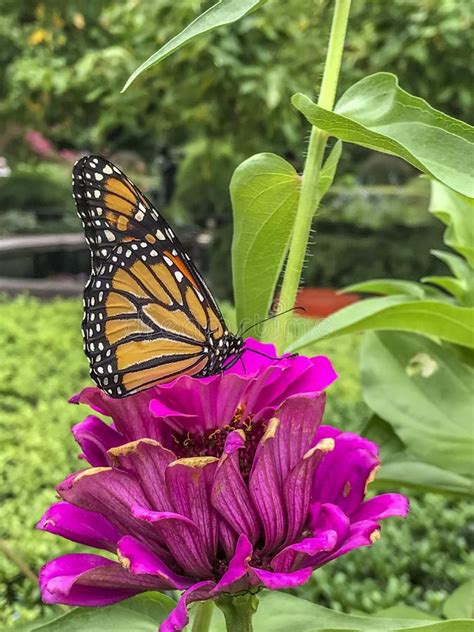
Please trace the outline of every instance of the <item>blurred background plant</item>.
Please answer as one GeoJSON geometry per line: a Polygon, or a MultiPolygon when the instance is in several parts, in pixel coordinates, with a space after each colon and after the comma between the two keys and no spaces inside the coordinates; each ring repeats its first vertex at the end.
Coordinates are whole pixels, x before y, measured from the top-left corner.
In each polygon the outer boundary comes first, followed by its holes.
{"type": "MultiPolygon", "coordinates": [[[[291,95],[296,91],[315,92],[315,78],[321,75],[330,20],[330,2],[323,0],[295,0],[291,3],[271,2],[231,28],[219,29],[194,41],[123,95],[118,91],[134,67],[213,2],[195,0],[148,2],[141,0],[106,0],[102,3],[4,0],[0,20],[0,115],[4,124],[0,137],[0,154],[6,155],[19,185],[0,179],[0,232],[47,231],[41,209],[62,209],[62,217],[54,217],[58,230],[72,230],[73,203],[64,191],[68,184],[67,169],[75,156],[90,150],[106,153],[133,174],[143,177],[154,200],[167,206],[167,217],[207,231],[213,250],[203,263],[218,295],[231,299],[230,263],[219,255],[229,251],[231,217],[228,184],[233,170],[244,158],[257,151],[271,151],[286,157],[298,170],[302,167],[301,143],[307,132],[307,123],[287,106],[291,95]],[[51,163],[46,175],[43,162],[51,163]]],[[[306,271],[306,282],[320,286],[339,286],[370,276],[374,262],[367,257],[373,246],[379,254],[375,263],[382,277],[402,268],[404,277],[413,279],[441,271],[434,259],[413,257],[422,241],[432,247],[440,246],[439,229],[425,213],[427,189],[412,183],[415,171],[397,158],[374,156],[363,149],[351,146],[344,153],[335,190],[325,202],[322,221],[318,226],[318,246],[325,249],[317,268],[311,265],[306,271]],[[352,248],[346,247],[349,232],[352,248]]],[[[465,53],[472,49],[469,29],[470,17],[463,0],[398,0],[388,5],[382,1],[354,3],[341,80],[341,91],[365,75],[382,69],[400,75],[405,89],[428,99],[433,106],[468,121],[473,115],[472,79],[465,68],[465,53]]]]}

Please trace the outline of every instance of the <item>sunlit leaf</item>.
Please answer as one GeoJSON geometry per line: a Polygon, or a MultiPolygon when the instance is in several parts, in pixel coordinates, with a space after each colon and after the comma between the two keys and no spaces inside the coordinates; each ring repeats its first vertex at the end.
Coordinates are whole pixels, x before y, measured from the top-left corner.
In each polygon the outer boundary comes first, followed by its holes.
{"type": "Polygon", "coordinates": [[[333,112],[321,108],[305,95],[297,94],[292,97],[292,104],[304,114],[311,124],[342,140],[400,157],[412,164],[423,172],[431,175],[456,191],[468,196],[474,196],[474,128],[432,108],[426,101],[410,94],[399,87],[397,77],[388,73],[378,73],[363,79],[348,89],[338,102],[333,112]]]}
{"type": "Polygon", "coordinates": [[[177,35],[170,40],[136,69],[129,77],[122,90],[123,93],[138,76],[154,65],[158,64],[174,52],[179,49],[197,36],[207,33],[222,26],[235,22],[265,3],[268,0],[221,0],[200,15],[177,35]]]}
{"type": "Polygon", "coordinates": [[[443,606],[443,613],[448,619],[465,618],[469,618],[474,619],[474,579],[471,579],[460,586],[448,597],[443,606]]]}
{"type": "Polygon", "coordinates": [[[171,610],[176,604],[171,598],[161,593],[156,592],[138,596],[110,606],[99,608],[74,608],[69,612],[43,625],[40,625],[32,629],[44,632],[99,632],[156,632],[159,624],[166,618],[171,610]]]}
{"type": "MultiPolygon", "coordinates": [[[[230,187],[234,220],[234,229],[232,249],[232,264],[235,302],[238,322],[248,326],[262,319],[268,314],[286,254],[299,196],[299,177],[292,165],[279,156],[267,153],[251,156],[234,171],[230,187]]],[[[254,328],[252,335],[258,335],[258,331],[254,328]]]]}
{"type": "Polygon", "coordinates": [[[411,455],[424,462],[469,478],[473,475],[472,458],[474,451],[474,436],[472,430],[474,411],[474,371],[460,362],[457,355],[449,348],[437,344],[426,338],[412,334],[388,332],[368,332],[365,337],[361,349],[361,378],[363,398],[372,411],[391,424],[411,455]]]}
{"type": "Polygon", "coordinates": [[[295,351],[315,341],[365,330],[397,330],[414,332],[434,337],[470,348],[474,348],[474,308],[460,307],[442,301],[428,300],[417,300],[407,296],[388,296],[377,298],[371,298],[349,305],[316,324],[288,347],[287,351],[295,351]]]}

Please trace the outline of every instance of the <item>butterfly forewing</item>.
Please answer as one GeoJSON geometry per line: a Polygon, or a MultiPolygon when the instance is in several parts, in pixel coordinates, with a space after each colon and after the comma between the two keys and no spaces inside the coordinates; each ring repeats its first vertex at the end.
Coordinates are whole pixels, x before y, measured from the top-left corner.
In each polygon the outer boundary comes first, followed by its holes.
{"type": "Polygon", "coordinates": [[[73,189],[78,211],[92,255],[92,272],[84,293],[84,310],[83,331],[86,353],[89,359],[92,377],[100,387],[113,397],[120,397],[140,391],[155,383],[167,381],[179,375],[208,375],[218,371],[230,354],[240,352],[232,346],[238,339],[227,332],[219,308],[201,276],[166,221],[131,181],[112,163],[97,156],[87,156],[74,165],[73,189]]]}

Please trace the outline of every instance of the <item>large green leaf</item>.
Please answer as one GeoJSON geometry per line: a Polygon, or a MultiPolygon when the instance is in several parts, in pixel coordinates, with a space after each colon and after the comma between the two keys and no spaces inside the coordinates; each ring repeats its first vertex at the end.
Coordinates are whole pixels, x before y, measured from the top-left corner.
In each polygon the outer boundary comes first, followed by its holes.
{"type": "Polygon", "coordinates": [[[422,299],[429,295],[440,294],[424,286],[420,283],[398,279],[373,279],[371,280],[352,284],[343,288],[342,292],[346,293],[350,292],[361,293],[378,294],[390,296],[397,295],[404,295],[422,299]]]}
{"type": "Polygon", "coordinates": [[[441,301],[429,300],[416,300],[409,296],[389,296],[378,298],[370,298],[350,305],[319,322],[288,346],[288,351],[295,351],[315,341],[365,330],[394,330],[409,331],[431,336],[466,347],[474,348],[474,308],[461,307],[441,301]]]}
{"type": "Polygon", "coordinates": [[[408,606],[404,604],[399,604],[377,612],[375,616],[379,617],[388,618],[395,618],[410,619],[412,620],[417,619],[439,621],[440,619],[436,617],[429,615],[426,613],[411,606],[408,606]]]}
{"type": "Polygon", "coordinates": [[[420,461],[410,454],[405,445],[389,423],[374,414],[361,433],[376,443],[380,449],[382,467],[372,485],[375,489],[386,490],[392,490],[397,487],[407,488],[419,492],[433,492],[460,496],[471,497],[474,490],[473,480],[439,467],[420,461]]]}
{"type": "MultiPolygon", "coordinates": [[[[263,318],[268,314],[288,247],[289,240],[298,202],[300,178],[294,168],[281,157],[268,153],[262,153],[251,157],[242,163],[233,174],[230,187],[234,219],[234,230],[232,248],[232,261],[234,292],[238,323],[247,327],[263,318]]],[[[252,335],[258,335],[257,331],[253,330],[252,335]]]]}
{"type": "MultiPolygon", "coordinates": [[[[260,604],[253,621],[255,632],[285,632],[297,628],[298,632],[335,631],[360,631],[364,630],[374,632],[397,631],[411,629],[416,629],[420,632],[472,632],[469,621],[463,620],[433,623],[427,616],[427,620],[399,618],[395,619],[350,615],[334,611],[296,597],[278,592],[264,592],[260,604]]],[[[224,628],[213,627],[213,632],[224,628]]]]}
{"type": "Polygon", "coordinates": [[[200,15],[177,35],[170,40],[136,69],[129,77],[122,90],[123,93],[131,84],[135,79],[152,66],[157,64],[196,37],[222,26],[235,22],[265,3],[268,0],[221,0],[200,15]]]}
{"type": "Polygon", "coordinates": [[[388,73],[378,73],[363,79],[348,89],[338,102],[333,113],[313,103],[310,98],[302,94],[295,94],[292,99],[293,105],[304,114],[311,124],[342,140],[403,158],[425,173],[430,174],[459,193],[472,197],[474,193],[474,128],[443,113],[434,109],[422,99],[411,95],[399,87],[397,77],[388,73]]]}
{"type": "Polygon", "coordinates": [[[132,598],[114,605],[101,608],[74,608],[69,612],[45,624],[31,629],[43,632],[102,632],[150,632],[156,632],[159,624],[165,619],[176,604],[172,599],[161,593],[154,592],[132,598]]]}
{"type": "Polygon", "coordinates": [[[361,349],[361,380],[364,400],[375,413],[390,423],[407,448],[410,454],[424,462],[463,476],[473,476],[474,434],[473,430],[474,408],[473,370],[460,362],[457,355],[449,348],[438,345],[426,338],[412,334],[385,332],[368,332],[365,337],[361,349]]]}
{"type": "MultiPolygon", "coordinates": [[[[464,256],[472,267],[474,267],[474,200],[451,189],[436,181],[431,181],[431,187],[430,212],[440,219],[447,227],[444,236],[444,240],[446,244],[464,256]]],[[[471,188],[470,197],[473,198],[474,181],[471,181],[471,188]]],[[[474,155],[469,162],[472,166],[474,163],[474,155]]]]}
{"type": "Polygon", "coordinates": [[[474,579],[471,579],[460,586],[448,597],[443,606],[443,613],[448,619],[459,618],[469,618],[474,619],[474,579]]]}

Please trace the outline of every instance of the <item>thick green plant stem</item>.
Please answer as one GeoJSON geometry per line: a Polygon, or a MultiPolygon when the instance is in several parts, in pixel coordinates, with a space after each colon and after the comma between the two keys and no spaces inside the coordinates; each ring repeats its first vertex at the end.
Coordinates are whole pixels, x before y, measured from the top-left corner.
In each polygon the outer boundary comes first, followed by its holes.
{"type": "Polygon", "coordinates": [[[216,603],[223,613],[225,618],[227,632],[253,632],[252,619],[258,607],[258,599],[257,595],[249,593],[233,596],[223,596],[218,599],[216,603]]]}
{"type": "Polygon", "coordinates": [[[209,601],[200,602],[197,606],[192,628],[192,632],[208,632],[213,614],[214,606],[213,601],[207,600],[209,601]]]}
{"type": "MultiPolygon", "coordinates": [[[[279,311],[290,309],[294,306],[300,281],[313,218],[319,202],[317,198],[319,178],[328,134],[314,127],[311,132],[307,155],[304,168],[300,195],[297,212],[291,238],[289,251],[280,296],[279,311]]],[[[350,8],[351,0],[336,0],[328,48],[318,104],[325,109],[332,110],[335,100],[350,8]]],[[[289,321],[291,317],[291,312],[278,319],[277,346],[280,352],[284,349],[287,338],[289,321]]]]}

